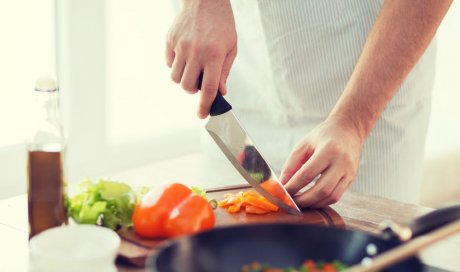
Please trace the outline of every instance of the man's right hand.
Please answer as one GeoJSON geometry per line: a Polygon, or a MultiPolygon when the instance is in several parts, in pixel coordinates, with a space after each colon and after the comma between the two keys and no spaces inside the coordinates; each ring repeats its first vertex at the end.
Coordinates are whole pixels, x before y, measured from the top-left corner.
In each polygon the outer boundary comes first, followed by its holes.
{"type": "Polygon", "coordinates": [[[183,89],[190,93],[196,93],[199,87],[198,83],[201,72],[203,74],[201,89],[201,97],[198,112],[198,116],[203,119],[207,117],[218,90],[224,95],[227,93],[226,81],[237,52],[237,37],[232,9],[229,0],[183,0],[181,10],[174,22],[168,34],[166,49],[166,61],[168,66],[172,68],[171,77],[174,82],[180,83],[183,89]]]}

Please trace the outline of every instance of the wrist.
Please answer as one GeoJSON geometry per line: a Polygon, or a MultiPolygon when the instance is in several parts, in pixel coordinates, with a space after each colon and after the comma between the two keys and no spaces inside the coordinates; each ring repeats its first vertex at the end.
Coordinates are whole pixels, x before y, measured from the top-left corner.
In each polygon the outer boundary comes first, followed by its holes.
{"type": "Polygon", "coordinates": [[[364,120],[355,115],[351,115],[343,112],[334,112],[327,117],[326,121],[331,123],[343,130],[347,131],[347,133],[355,135],[358,140],[359,140],[361,144],[365,144],[364,143],[372,128],[372,125],[367,124],[364,120]]]}

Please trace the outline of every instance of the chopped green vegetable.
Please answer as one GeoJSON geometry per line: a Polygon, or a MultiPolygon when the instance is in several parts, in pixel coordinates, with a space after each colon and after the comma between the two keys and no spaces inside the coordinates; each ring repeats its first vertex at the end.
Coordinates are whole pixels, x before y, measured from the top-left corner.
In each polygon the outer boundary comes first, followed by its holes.
{"type": "Polygon", "coordinates": [[[249,172],[249,174],[253,179],[259,183],[263,182],[264,180],[264,174],[261,172],[249,172]]]}
{"type": "Polygon", "coordinates": [[[199,187],[195,186],[191,186],[192,193],[193,193],[202,197],[206,200],[207,200],[209,204],[210,204],[213,209],[216,209],[218,205],[218,204],[217,200],[213,199],[209,199],[206,194],[206,190],[202,189],[199,187]]]}
{"type": "Polygon", "coordinates": [[[208,202],[214,210],[215,209],[218,207],[218,204],[217,200],[213,199],[209,200],[208,202]]]}
{"type": "Polygon", "coordinates": [[[202,197],[207,200],[208,200],[207,195],[206,197],[206,192],[205,190],[200,188],[200,187],[195,186],[191,186],[190,188],[192,192],[193,193],[202,197]]]}
{"type": "Polygon", "coordinates": [[[134,193],[130,186],[125,183],[101,179],[94,183],[89,179],[85,178],[77,184],[77,194],[71,197],[66,196],[66,203],[68,216],[74,219],[77,223],[86,224],[98,224],[113,229],[132,225],[132,214],[134,209],[136,198],[134,193]]]}
{"type": "Polygon", "coordinates": [[[142,186],[142,187],[135,188],[133,189],[136,196],[137,202],[138,205],[142,199],[151,189],[151,188],[146,186],[142,186]]]}

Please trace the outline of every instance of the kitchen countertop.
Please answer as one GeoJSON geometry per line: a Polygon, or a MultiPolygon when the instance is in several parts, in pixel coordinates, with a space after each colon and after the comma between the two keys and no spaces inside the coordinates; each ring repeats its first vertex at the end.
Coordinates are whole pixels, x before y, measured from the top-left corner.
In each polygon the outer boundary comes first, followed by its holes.
{"type": "MultiPolygon", "coordinates": [[[[236,171],[229,166],[228,162],[219,160],[206,160],[199,153],[150,165],[143,166],[118,173],[113,173],[109,176],[129,183],[135,186],[147,185],[151,186],[174,181],[180,182],[190,185],[196,185],[205,188],[228,186],[239,184],[243,182],[236,171]]],[[[339,214],[347,228],[361,230],[373,233],[378,233],[378,227],[381,222],[387,219],[399,221],[404,221],[429,212],[430,208],[398,202],[383,198],[349,192],[345,194],[341,201],[331,207],[339,214]]],[[[0,200],[0,272],[7,271],[27,271],[29,267],[28,257],[27,212],[27,199],[25,194],[16,197],[0,200]]],[[[424,251],[421,255],[422,261],[428,265],[441,268],[448,271],[460,271],[460,234],[439,243],[424,251]]],[[[136,268],[123,264],[118,264],[119,271],[143,271],[143,269],[136,268]]]]}

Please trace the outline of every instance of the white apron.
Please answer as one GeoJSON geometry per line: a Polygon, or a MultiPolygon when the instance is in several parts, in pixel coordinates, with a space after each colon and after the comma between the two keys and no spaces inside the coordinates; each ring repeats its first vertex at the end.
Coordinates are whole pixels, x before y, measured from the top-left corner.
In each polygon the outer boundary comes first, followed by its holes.
{"type": "MultiPolygon", "coordinates": [[[[233,106],[235,112],[270,165],[279,173],[293,146],[313,128],[326,118],[341,94],[355,66],[370,30],[384,1],[376,0],[233,0],[232,5],[234,10],[238,34],[238,55],[229,78],[227,98],[233,106]]],[[[435,47],[433,42],[388,105],[365,143],[356,179],[350,190],[372,194],[408,202],[418,202],[425,139],[429,118],[434,72],[435,47]]],[[[219,154],[207,135],[204,141],[207,154],[219,154]]]]}

